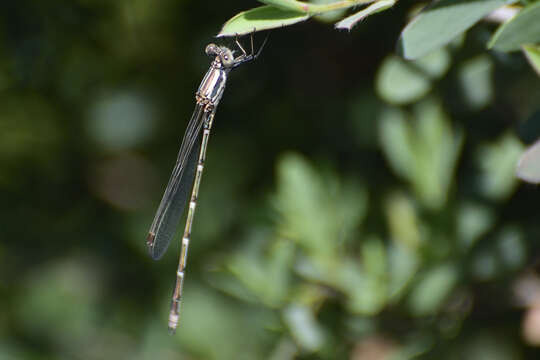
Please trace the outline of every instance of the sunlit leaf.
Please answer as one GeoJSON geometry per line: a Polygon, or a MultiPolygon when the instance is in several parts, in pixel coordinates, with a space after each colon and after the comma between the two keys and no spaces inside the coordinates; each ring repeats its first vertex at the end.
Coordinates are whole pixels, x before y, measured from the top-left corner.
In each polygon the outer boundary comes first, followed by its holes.
{"type": "Polygon", "coordinates": [[[261,249],[248,249],[241,251],[234,255],[228,263],[228,268],[242,283],[245,287],[259,299],[259,301],[270,307],[275,307],[281,304],[285,299],[288,293],[288,286],[290,274],[290,268],[293,260],[294,248],[292,242],[285,240],[278,240],[271,243],[271,248],[267,250],[267,255],[261,253],[261,249]]]}
{"type": "Polygon", "coordinates": [[[391,112],[392,116],[383,116],[380,121],[381,140],[386,157],[396,172],[410,182],[420,201],[426,206],[433,209],[440,208],[446,201],[453,173],[462,147],[463,137],[461,130],[454,130],[450,127],[450,123],[440,104],[432,100],[427,100],[414,107],[415,120],[409,120],[399,112],[391,112]]]}
{"type": "Polygon", "coordinates": [[[386,303],[388,295],[387,286],[387,252],[385,247],[379,239],[373,237],[364,240],[361,251],[362,268],[365,275],[363,286],[351,284],[352,286],[348,288],[349,294],[354,291],[354,295],[351,300],[350,304],[352,311],[367,314],[374,314],[382,310],[386,303]]]}
{"type": "Polygon", "coordinates": [[[285,323],[287,324],[293,337],[303,349],[310,351],[317,351],[323,346],[326,337],[323,328],[318,323],[311,309],[305,306],[299,305],[292,305],[284,310],[283,315],[285,323]]]}
{"type": "Polygon", "coordinates": [[[528,148],[526,150],[521,156],[517,166],[516,175],[523,180],[528,182],[535,183],[540,183],[540,140],[528,148]]]}
{"type": "Polygon", "coordinates": [[[450,120],[438,102],[432,100],[428,100],[419,104],[415,108],[415,135],[412,141],[415,160],[415,165],[412,182],[416,193],[425,206],[434,209],[440,208],[446,201],[454,171],[462,148],[463,136],[461,129],[451,129],[450,120]]]}
{"type": "Polygon", "coordinates": [[[477,153],[477,157],[481,170],[478,184],[482,193],[490,198],[497,200],[501,200],[509,196],[515,188],[517,184],[515,173],[516,163],[523,150],[523,146],[513,133],[507,133],[495,142],[481,146],[477,153]]]}
{"type": "Polygon", "coordinates": [[[534,2],[524,8],[514,17],[499,28],[492,37],[488,45],[489,48],[501,51],[516,51],[521,49],[522,45],[536,44],[540,43],[540,2],[534,2]]]}
{"type": "MultiPolygon", "coordinates": [[[[387,295],[387,287],[386,282],[383,276],[385,274],[370,273],[366,271],[366,267],[361,265],[357,260],[351,259],[342,259],[339,265],[335,270],[339,277],[337,282],[338,288],[347,295],[347,306],[350,312],[367,315],[373,315],[381,311],[386,303],[387,295]]],[[[378,256],[383,256],[380,258],[386,258],[384,253],[378,252],[378,256]]]]}
{"type": "Polygon", "coordinates": [[[430,78],[435,79],[441,78],[447,71],[451,64],[451,60],[449,52],[444,48],[440,48],[439,50],[430,52],[430,53],[417,59],[411,63],[420,70],[430,78]]]}
{"type": "Polygon", "coordinates": [[[453,39],[465,31],[486,15],[507,3],[503,0],[442,0],[433,3],[425,8],[421,13],[406,26],[401,35],[400,40],[400,49],[402,56],[408,59],[415,59],[425,55],[434,50],[448,43],[453,39]]]}
{"type": "Polygon", "coordinates": [[[415,275],[420,266],[420,255],[416,250],[395,242],[389,249],[388,257],[389,269],[388,293],[389,301],[394,302],[399,301],[414,278],[415,275]]]}
{"type": "Polygon", "coordinates": [[[326,218],[326,213],[328,206],[326,195],[328,191],[334,192],[336,184],[331,184],[326,190],[321,178],[307,161],[297,155],[287,154],[278,164],[278,205],[284,221],[283,236],[296,240],[309,251],[313,254],[330,255],[335,251],[336,242],[329,240],[335,236],[331,220],[326,218]],[[321,207],[320,204],[327,204],[321,207]]]}
{"type": "Polygon", "coordinates": [[[379,95],[387,102],[400,105],[414,102],[420,99],[431,90],[432,80],[440,77],[448,70],[450,63],[450,58],[445,48],[431,53],[414,61],[406,61],[396,56],[389,56],[380,67],[376,79],[376,88],[379,95]]]}
{"type": "Polygon", "coordinates": [[[527,59],[533,68],[540,77],[540,46],[526,45],[525,44],[522,48],[524,53],[525,53],[527,59]]]}
{"type": "Polygon", "coordinates": [[[363,241],[361,254],[363,267],[366,273],[375,276],[384,276],[386,272],[387,265],[386,254],[386,250],[383,244],[379,239],[373,237],[367,239],[363,241]]]}
{"type": "Polygon", "coordinates": [[[407,104],[418,100],[429,92],[431,88],[431,83],[430,79],[411,64],[409,64],[396,56],[390,55],[383,63],[380,67],[376,79],[376,89],[378,94],[386,101],[392,104],[407,104]]]}
{"type": "Polygon", "coordinates": [[[339,9],[344,9],[372,2],[375,0],[350,0],[346,1],[324,0],[301,1],[291,0],[258,0],[261,2],[282,9],[305,13],[312,15],[317,15],[334,12],[339,9]]]}
{"type": "Polygon", "coordinates": [[[461,246],[465,249],[470,249],[482,235],[486,233],[494,223],[494,215],[489,207],[474,203],[465,203],[458,210],[456,224],[457,222],[457,230],[458,240],[461,246]]]}
{"type": "Polygon", "coordinates": [[[309,5],[307,3],[294,0],[258,0],[259,2],[279,8],[284,10],[288,10],[300,12],[307,12],[309,5]]]}
{"type": "Polygon", "coordinates": [[[399,193],[388,196],[385,205],[385,212],[391,236],[392,236],[392,241],[404,247],[413,250],[417,249],[421,245],[421,240],[419,222],[417,212],[412,201],[404,195],[399,193]]]}
{"type": "Polygon", "coordinates": [[[413,314],[418,315],[427,315],[436,312],[446,299],[448,298],[458,279],[458,272],[454,265],[448,264],[435,267],[424,274],[420,281],[414,289],[411,295],[409,303],[413,314]]]}
{"type": "MultiPolygon", "coordinates": [[[[321,13],[317,13],[314,17],[316,19],[323,22],[332,23],[339,19],[343,18],[347,11],[346,7],[338,10],[326,11],[321,13]]],[[[336,1],[334,0],[311,0],[308,2],[314,6],[321,5],[330,5],[336,1]]]]}
{"type": "Polygon", "coordinates": [[[266,30],[283,27],[307,20],[310,16],[305,13],[282,9],[267,5],[259,7],[239,13],[225,23],[217,37],[243,35],[258,31],[266,30]]]}
{"type": "Polygon", "coordinates": [[[353,229],[361,220],[365,214],[367,203],[367,198],[363,188],[357,184],[341,184],[335,175],[330,173],[324,176],[302,157],[295,154],[285,154],[278,164],[278,191],[275,198],[275,203],[281,216],[281,224],[280,228],[283,236],[291,239],[299,244],[312,256],[324,261],[334,259],[341,242],[347,238],[353,229]]]}
{"type": "Polygon", "coordinates": [[[487,56],[482,55],[468,60],[460,66],[459,73],[459,78],[461,85],[462,95],[465,101],[472,109],[477,110],[486,106],[492,101],[493,95],[493,82],[492,78],[493,66],[491,59],[487,56]]]}
{"type": "Polygon", "coordinates": [[[358,22],[373,14],[383,11],[395,5],[396,0],[379,0],[368,6],[364,9],[342,20],[335,24],[335,28],[342,29],[351,30],[358,22]]]}
{"type": "Polygon", "coordinates": [[[411,178],[414,167],[414,155],[412,149],[410,128],[408,124],[406,115],[403,111],[396,109],[390,108],[383,110],[378,121],[379,125],[379,136],[382,148],[385,153],[387,160],[395,172],[400,176],[406,178],[411,178]]]}
{"type": "Polygon", "coordinates": [[[363,240],[361,252],[361,263],[351,259],[346,259],[342,260],[341,265],[338,269],[340,276],[340,284],[341,290],[347,294],[347,305],[351,312],[366,315],[372,315],[381,311],[386,304],[388,296],[387,283],[387,261],[386,248],[380,240],[374,237],[363,240]]]}

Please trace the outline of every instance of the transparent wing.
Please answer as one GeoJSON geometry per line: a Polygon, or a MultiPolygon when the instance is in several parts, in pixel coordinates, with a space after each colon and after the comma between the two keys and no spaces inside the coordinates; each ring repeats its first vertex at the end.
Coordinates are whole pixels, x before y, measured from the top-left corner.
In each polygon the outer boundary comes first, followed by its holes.
{"type": "Polygon", "coordinates": [[[202,105],[197,104],[190,120],[180,148],[176,163],[150,229],[147,238],[147,243],[150,254],[153,259],[157,260],[161,258],[165,252],[174,236],[181,216],[183,212],[191,190],[196,170],[198,160],[200,145],[199,138],[206,114],[203,109],[202,105]]]}

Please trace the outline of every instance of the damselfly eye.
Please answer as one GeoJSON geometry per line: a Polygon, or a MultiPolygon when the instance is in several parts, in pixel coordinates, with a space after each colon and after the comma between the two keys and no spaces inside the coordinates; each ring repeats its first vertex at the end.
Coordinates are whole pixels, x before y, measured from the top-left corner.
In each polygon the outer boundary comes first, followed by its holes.
{"type": "Polygon", "coordinates": [[[231,50],[227,48],[223,47],[221,49],[221,60],[224,66],[227,67],[232,66],[234,62],[234,57],[231,50]]]}
{"type": "Polygon", "coordinates": [[[216,45],[211,43],[206,46],[205,53],[209,56],[215,56],[219,54],[220,52],[220,48],[216,45]]]}

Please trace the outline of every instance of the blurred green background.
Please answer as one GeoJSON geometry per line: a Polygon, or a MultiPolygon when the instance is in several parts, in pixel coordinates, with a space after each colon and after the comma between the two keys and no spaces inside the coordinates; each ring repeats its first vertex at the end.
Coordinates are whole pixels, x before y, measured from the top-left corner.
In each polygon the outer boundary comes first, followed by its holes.
{"type": "Polygon", "coordinates": [[[522,56],[485,51],[485,44],[496,25],[482,23],[448,46],[412,63],[394,56],[398,36],[416,2],[402,1],[390,11],[368,18],[350,33],[334,31],[332,25],[314,20],[272,32],[260,59],[233,72],[216,116],[190,248],[181,321],[177,334],[169,337],[166,323],[180,243],[173,243],[161,262],[151,261],[144,240],[167,181],[194,104],[194,93],[209,63],[203,48],[210,42],[233,46],[231,39],[213,39],[226,19],[257,4],[253,1],[101,0],[3,2],[0,12],[0,359],[369,359],[536,359],[540,342],[540,278],[537,271],[540,228],[540,196],[535,186],[518,182],[513,174],[519,154],[539,135],[540,81],[522,56]]]}

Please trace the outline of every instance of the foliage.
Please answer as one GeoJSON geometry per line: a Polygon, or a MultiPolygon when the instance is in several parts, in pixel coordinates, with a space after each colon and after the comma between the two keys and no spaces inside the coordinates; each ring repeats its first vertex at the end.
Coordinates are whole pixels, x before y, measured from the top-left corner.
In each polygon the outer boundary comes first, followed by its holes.
{"type": "Polygon", "coordinates": [[[13,2],[5,5],[0,18],[0,182],[2,192],[0,234],[0,359],[179,359],[534,359],[540,346],[538,253],[538,189],[515,177],[538,183],[538,143],[527,149],[539,135],[540,85],[538,77],[537,1],[509,2],[498,0],[441,0],[420,10],[415,3],[403,1],[261,1],[265,5],[238,14],[225,24],[220,43],[235,46],[231,35],[299,24],[273,32],[259,60],[233,72],[215,119],[190,246],[180,325],[176,336],[168,336],[166,320],[179,249],[173,245],[160,263],[149,259],[144,238],[165,185],[194,102],[194,91],[209,62],[202,50],[228,14],[252,4],[225,2],[197,2],[122,0],[116,2],[79,0],[71,2],[13,2]],[[348,33],[331,31],[310,18],[355,30],[348,33]],[[503,12],[504,25],[490,22],[503,12]]]}
{"type": "MultiPolygon", "coordinates": [[[[522,8],[505,7],[505,4],[515,4],[518,0],[438,0],[425,7],[403,30],[399,45],[401,54],[408,59],[416,59],[442,47],[472,27],[478,21],[497,10],[507,22],[501,25],[488,43],[488,47],[507,52],[519,50],[525,45],[535,44],[540,41],[540,23],[538,19],[540,15],[540,3],[527,4],[522,8]],[[517,14],[512,13],[514,9],[520,9],[517,14]]],[[[341,1],[321,0],[322,4],[303,2],[292,0],[260,0],[269,5],[252,9],[238,14],[225,23],[218,36],[231,36],[248,34],[252,32],[273,29],[292,25],[306,20],[311,16],[325,17],[326,21],[333,21],[346,13],[338,10],[356,7],[367,4],[364,9],[336,23],[336,28],[350,30],[359,22],[369,16],[389,9],[396,5],[397,0],[357,0],[341,1]]]]}

